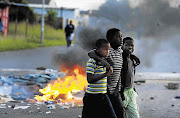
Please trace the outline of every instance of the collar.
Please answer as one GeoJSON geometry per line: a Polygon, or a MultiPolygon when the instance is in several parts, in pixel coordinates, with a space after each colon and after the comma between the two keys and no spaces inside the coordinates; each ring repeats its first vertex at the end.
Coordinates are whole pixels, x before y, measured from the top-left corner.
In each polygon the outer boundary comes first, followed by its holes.
{"type": "Polygon", "coordinates": [[[118,52],[123,53],[123,49],[122,51],[121,46],[119,46],[117,50],[116,48],[116,50],[111,47],[110,49],[115,52],[118,52]]]}

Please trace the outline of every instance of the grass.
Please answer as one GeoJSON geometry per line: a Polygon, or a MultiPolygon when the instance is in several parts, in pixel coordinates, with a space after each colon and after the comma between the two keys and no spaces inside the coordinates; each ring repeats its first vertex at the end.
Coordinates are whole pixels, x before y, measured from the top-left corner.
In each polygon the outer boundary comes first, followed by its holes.
{"type": "Polygon", "coordinates": [[[57,46],[64,45],[66,44],[65,39],[65,37],[64,30],[57,30],[48,25],[45,25],[44,30],[44,39],[43,44],[40,44],[41,34],[41,26],[40,24],[32,25],[28,24],[28,33],[27,37],[25,36],[26,28],[26,23],[25,22],[19,23],[17,28],[17,32],[15,35],[15,23],[9,23],[8,37],[0,37],[0,51],[20,50],[23,49],[29,49],[41,47],[57,46]]]}

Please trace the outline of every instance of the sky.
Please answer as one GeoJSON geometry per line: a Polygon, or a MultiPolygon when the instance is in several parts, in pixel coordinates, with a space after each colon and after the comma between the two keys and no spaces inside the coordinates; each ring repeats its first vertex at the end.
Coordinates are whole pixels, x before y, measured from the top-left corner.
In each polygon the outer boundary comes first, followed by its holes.
{"type": "MultiPolygon", "coordinates": [[[[70,8],[79,8],[81,10],[91,10],[98,9],[100,5],[101,5],[107,1],[108,0],[53,0],[56,2],[57,6],[60,6],[70,8]]],[[[142,2],[144,1],[142,0],[128,0],[130,4],[131,7],[136,7],[142,2]]],[[[167,0],[165,1],[169,1],[170,5],[170,6],[175,7],[176,7],[180,4],[180,0],[167,0]]],[[[120,1],[122,0],[118,0],[116,1],[120,1]]]]}
{"type": "Polygon", "coordinates": [[[98,9],[98,7],[102,4],[106,2],[106,0],[54,0],[58,6],[61,6],[71,8],[79,8],[81,10],[89,10],[98,9]]]}

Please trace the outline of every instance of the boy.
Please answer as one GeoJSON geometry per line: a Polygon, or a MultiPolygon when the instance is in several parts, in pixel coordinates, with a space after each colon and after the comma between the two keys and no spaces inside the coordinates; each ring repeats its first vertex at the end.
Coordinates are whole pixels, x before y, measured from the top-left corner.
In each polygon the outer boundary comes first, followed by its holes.
{"type": "MultiPolygon", "coordinates": [[[[114,111],[111,103],[106,93],[107,93],[107,76],[108,76],[113,73],[113,71],[112,67],[107,71],[106,72],[106,68],[101,65],[100,65],[92,58],[90,58],[87,63],[87,65],[86,69],[88,85],[86,89],[86,92],[83,99],[83,105],[84,103],[82,114],[82,118],[117,118],[114,111]]],[[[109,53],[110,44],[109,43],[106,39],[98,39],[96,42],[96,54],[102,59],[107,57],[109,53]]]]}
{"type": "Polygon", "coordinates": [[[108,78],[107,84],[108,84],[107,92],[109,97],[112,104],[117,117],[118,118],[125,118],[125,111],[121,97],[120,93],[119,92],[121,88],[121,79],[120,79],[122,64],[123,64],[122,53],[123,52],[121,48],[122,44],[122,34],[119,29],[113,28],[111,29],[109,29],[106,34],[107,39],[109,42],[111,46],[107,60],[110,64],[104,62],[104,60],[103,60],[96,55],[94,51],[89,52],[88,56],[89,55],[92,59],[93,58],[98,61],[99,61],[107,67],[109,67],[111,64],[113,67],[113,74],[111,74],[108,78]]]}
{"type": "Polygon", "coordinates": [[[134,40],[132,38],[128,37],[127,37],[123,39],[123,47],[122,45],[123,53],[123,67],[121,71],[121,76],[122,90],[124,94],[125,100],[123,102],[124,105],[126,110],[125,109],[126,114],[126,118],[139,118],[139,114],[138,107],[136,103],[136,100],[137,94],[134,90],[134,86],[135,68],[138,64],[139,65],[140,62],[138,58],[136,59],[138,59],[137,63],[134,59],[134,54],[132,57],[132,54],[134,50],[134,40]]]}

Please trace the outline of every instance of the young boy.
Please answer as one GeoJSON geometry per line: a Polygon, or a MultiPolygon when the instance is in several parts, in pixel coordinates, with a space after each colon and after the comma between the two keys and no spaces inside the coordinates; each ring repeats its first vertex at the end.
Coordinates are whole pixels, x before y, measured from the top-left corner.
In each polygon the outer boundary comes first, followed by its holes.
{"type": "MultiPolygon", "coordinates": [[[[90,58],[87,63],[86,71],[87,75],[88,86],[87,86],[85,94],[83,100],[83,105],[84,103],[82,114],[82,118],[117,118],[114,111],[111,103],[106,93],[107,93],[107,76],[108,76],[113,73],[113,68],[111,67],[107,72],[106,68],[101,65],[100,65],[92,58],[90,58]]],[[[109,43],[106,39],[98,39],[96,42],[96,54],[102,59],[107,57],[109,53],[110,44],[109,43]]]]}
{"type": "Polygon", "coordinates": [[[125,109],[126,114],[126,118],[139,118],[139,114],[138,107],[136,103],[136,100],[137,94],[134,90],[134,86],[135,68],[138,64],[139,65],[140,62],[138,58],[135,58],[139,61],[135,61],[134,58],[134,54],[132,57],[132,54],[134,50],[134,40],[132,38],[128,37],[127,37],[123,39],[123,47],[122,45],[123,53],[123,67],[121,73],[121,74],[122,91],[124,91],[124,95],[125,99],[123,102],[126,110],[125,109]]]}
{"type": "Polygon", "coordinates": [[[107,84],[108,84],[107,92],[109,97],[112,104],[117,117],[118,118],[125,118],[125,111],[121,97],[120,93],[119,92],[121,88],[121,72],[123,61],[122,56],[122,52],[123,52],[121,48],[122,44],[122,34],[119,29],[114,28],[110,29],[109,29],[106,34],[107,39],[110,43],[111,47],[109,53],[109,57],[108,55],[107,60],[110,64],[110,65],[107,63],[105,63],[103,59],[99,58],[98,54],[97,56],[94,50],[90,52],[89,53],[88,55],[92,58],[93,58],[98,61],[99,61],[107,67],[109,67],[111,65],[112,65],[113,69],[113,74],[111,74],[108,78],[107,84]]]}

